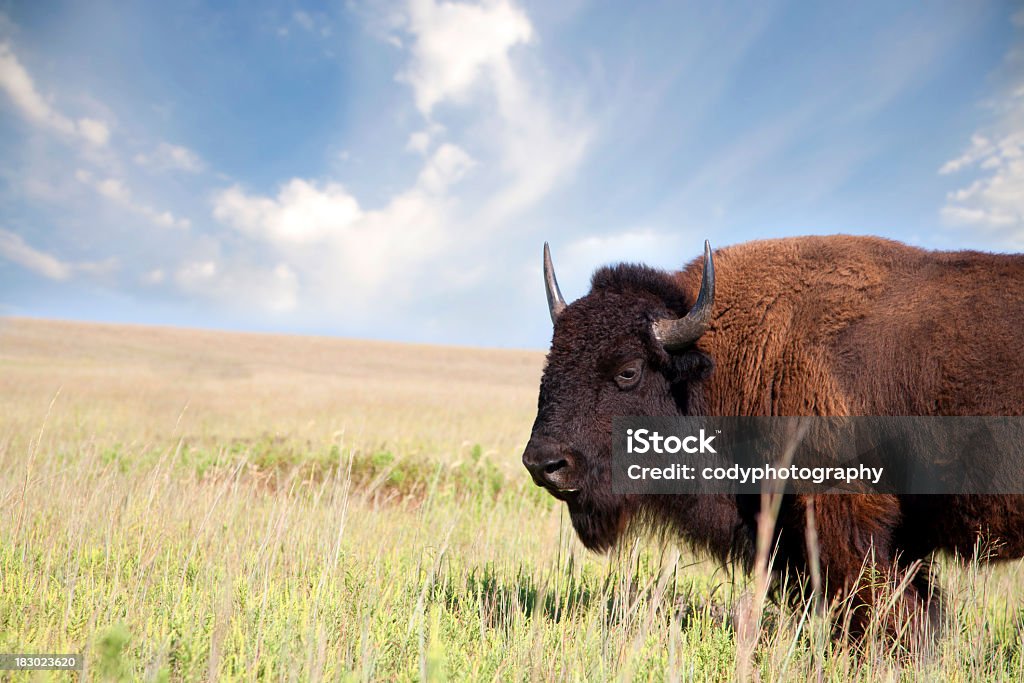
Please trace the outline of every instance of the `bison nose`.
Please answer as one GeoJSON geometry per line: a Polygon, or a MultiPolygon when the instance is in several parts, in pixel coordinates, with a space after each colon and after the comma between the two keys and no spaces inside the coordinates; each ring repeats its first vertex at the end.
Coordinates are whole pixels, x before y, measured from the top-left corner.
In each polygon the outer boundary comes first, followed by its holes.
{"type": "Polygon", "coordinates": [[[530,473],[536,484],[540,486],[551,487],[562,490],[568,489],[572,466],[572,458],[565,450],[556,444],[548,442],[538,444],[530,443],[524,453],[522,459],[524,465],[530,473]]]}

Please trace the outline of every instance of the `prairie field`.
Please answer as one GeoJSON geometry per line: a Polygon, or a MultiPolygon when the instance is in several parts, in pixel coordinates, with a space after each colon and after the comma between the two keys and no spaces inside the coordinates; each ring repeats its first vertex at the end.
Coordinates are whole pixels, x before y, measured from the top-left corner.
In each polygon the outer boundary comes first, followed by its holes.
{"type": "MultiPolygon", "coordinates": [[[[857,650],[829,638],[829,605],[761,603],[764,585],[693,555],[673,539],[634,538],[606,557],[582,549],[560,504],[532,485],[519,460],[533,419],[543,353],[435,347],[321,338],[8,319],[0,327],[0,653],[82,653],[85,680],[763,680],[1024,680],[1024,564],[977,566],[940,558],[935,565],[946,598],[939,633],[928,646],[909,654],[879,636],[857,650]]],[[[0,673],[14,680],[64,680],[78,677],[66,672],[0,673]]]]}

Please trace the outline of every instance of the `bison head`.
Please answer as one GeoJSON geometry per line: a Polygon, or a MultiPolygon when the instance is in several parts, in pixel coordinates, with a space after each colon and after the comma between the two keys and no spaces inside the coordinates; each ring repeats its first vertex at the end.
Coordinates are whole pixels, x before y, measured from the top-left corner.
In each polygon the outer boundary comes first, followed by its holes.
{"type": "Polygon", "coordinates": [[[611,492],[612,418],[619,416],[700,414],[699,383],[711,373],[712,360],[695,345],[709,322],[714,299],[714,268],[709,245],[705,243],[702,283],[696,301],[691,301],[672,275],[640,265],[620,265],[601,269],[593,276],[590,294],[567,306],[558,288],[547,244],[544,248],[544,274],[554,333],[540,387],[537,416],[522,460],[537,484],[567,503],[574,527],[584,545],[593,550],[606,550],[616,542],[640,501],[611,492]]]}

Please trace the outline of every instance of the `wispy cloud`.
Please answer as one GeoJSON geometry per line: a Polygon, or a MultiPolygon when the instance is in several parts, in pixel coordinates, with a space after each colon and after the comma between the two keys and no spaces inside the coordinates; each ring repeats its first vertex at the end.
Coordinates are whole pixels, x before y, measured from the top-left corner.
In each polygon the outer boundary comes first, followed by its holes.
{"type": "MultiPolygon", "coordinates": [[[[1017,249],[1024,248],[1024,78],[1018,77],[1001,97],[990,103],[994,120],[971,136],[970,143],[961,155],[946,162],[939,169],[939,175],[971,175],[971,180],[967,184],[948,193],[940,214],[947,225],[970,226],[984,230],[1005,247],[1017,249]]],[[[1024,72],[1024,56],[1011,50],[1006,59],[1008,65],[1024,72]]],[[[1019,12],[1011,18],[1015,26],[1024,27],[1024,12],[1019,12]]]]}
{"type": "Polygon", "coordinates": [[[418,109],[428,117],[435,106],[447,100],[462,101],[474,86],[489,81],[500,88],[508,81],[505,75],[510,69],[508,50],[517,45],[527,42],[533,37],[533,27],[524,12],[507,0],[496,0],[480,5],[429,0],[410,0],[405,15],[407,33],[412,37],[410,63],[397,77],[413,86],[418,109]]]}
{"type": "MultiPolygon", "coordinates": [[[[591,272],[601,265],[626,262],[641,262],[651,266],[674,270],[682,267],[684,259],[695,252],[695,247],[698,243],[697,237],[689,231],[666,232],[647,227],[634,227],[616,233],[586,236],[557,247],[553,253],[560,282],[567,296],[582,295],[588,290],[591,272]]],[[[540,282],[542,277],[539,258],[531,262],[532,282],[540,282]]]]}
{"type": "Polygon", "coordinates": [[[313,14],[304,10],[294,10],[287,22],[278,27],[277,32],[279,36],[288,37],[296,27],[300,33],[312,35],[321,39],[326,39],[331,37],[333,33],[333,28],[327,18],[322,14],[313,14]]]}
{"type": "MultiPolygon", "coordinates": [[[[492,154],[493,173],[501,174],[502,189],[489,194],[477,220],[486,225],[497,225],[533,205],[570,177],[583,158],[593,134],[593,126],[583,117],[579,103],[564,97],[556,106],[540,92],[541,86],[513,56],[515,49],[527,49],[535,40],[535,31],[524,10],[508,0],[494,0],[477,5],[429,0],[410,0],[400,25],[408,46],[409,61],[397,77],[412,87],[418,109],[428,121],[434,122],[436,108],[443,103],[475,111],[480,134],[475,142],[492,154]]],[[[410,147],[423,148],[439,134],[436,128],[428,134],[414,133],[409,142],[410,147]]]]}
{"type": "Polygon", "coordinates": [[[1024,246],[1024,99],[1017,96],[1015,104],[1018,112],[1001,125],[1004,131],[995,133],[988,137],[979,133],[972,137],[972,145],[960,156],[941,166],[940,173],[947,174],[975,171],[981,175],[965,186],[949,193],[941,214],[945,220],[954,225],[969,225],[1001,231],[1014,246],[1024,246]]]}
{"type": "Polygon", "coordinates": [[[138,152],[133,159],[137,164],[157,170],[176,170],[191,173],[198,173],[205,170],[205,164],[199,155],[194,151],[186,147],[165,142],[160,142],[151,152],[138,152]]]}
{"type": "MultiPolygon", "coordinates": [[[[419,156],[412,180],[375,200],[360,195],[332,176],[302,175],[282,179],[272,193],[252,191],[244,180],[228,178],[225,186],[204,192],[210,204],[192,207],[201,225],[193,232],[191,219],[158,207],[165,189],[125,170],[129,163],[158,172],[174,171],[203,184],[213,177],[198,150],[142,135],[137,121],[121,124],[133,133],[115,145],[99,120],[72,118],[51,105],[7,44],[0,53],[0,82],[24,117],[42,130],[90,146],[105,145],[102,164],[85,155],[62,173],[93,191],[98,199],[161,228],[175,239],[139,236],[160,245],[137,269],[130,282],[152,288],[172,288],[186,298],[302,316],[338,310],[351,322],[368,321],[384,313],[398,320],[429,293],[471,292],[485,273],[501,273],[503,245],[519,233],[514,219],[537,205],[573,176],[594,134],[573,89],[551,90],[534,61],[514,54],[537,48],[536,31],[525,11],[512,0],[489,0],[480,4],[408,0],[399,6],[389,34],[402,53],[402,64],[390,75],[411,94],[414,119],[408,128],[395,130],[397,147],[419,156]],[[445,254],[454,254],[474,267],[449,266],[445,254]]],[[[90,269],[8,239],[8,248],[22,266],[66,281],[90,269]]],[[[295,11],[287,26],[323,37],[330,35],[330,21],[324,16],[295,11]]],[[[47,168],[59,177],[61,169],[52,162],[47,168]]],[[[70,201],[53,191],[50,201],[70,201]]]]}
{"type": "Polygon", "coordinates": [[[17,264],[37,274],[56,281],[66,280],[78,273],[97,275],[104,275],[112,272],[118,268],[117,259],[113,257],[102,262],[90,262],[70,263],[62,260],[51,254],[31,246],[20,235],[0,228],[0,257],[17,264]]]}
{"type": "Polygon", "coordinates": [[[75,178],[80,182],[92,188],[98,193],[107,199],[134,213],[142,216],[160,227],[169,228],[188,229],[192,223],[186,218],[177,217],[169,211],[156,209],[144,203],[139,202],[134,199],[131,192],[123,180],[111,177],[101,179],[85,169],[78,169],[75,173],[75,178]]]}
{"type": "Polygon", "coordinates": [[[66,280],[71,276],[72,268],[66,263],[52,255],[28,245],[20,235],[0,229],[0,254],[6,259],[38,274],[53,280],[66,280]]]}
{"type": "Polygon", "coordinates": [[[343,301],[334,301],[351,312],[373,310],[385,296],[391,304],[400,303],[414,289],[408,286],[451,238],[448,190],[472,167],[472,161],[464,151],[451,144],[443,144],[429,157],[412,187],[394,196],[382,209],[366,209],[341,185],[294,178],[283,185],[274,198],[247,193],[236,185],[214,195],[213,214],[220,221],[252,239],[276,248],[279,258],[301,265],[301,270],[330,303],[330,292],[344,292],[343,301]]]}
{"type": "MultiPolygon", "coordinates": [[[[278,314],[288,313],[296,307],[299,293],[299,280],[294,270],[286,264],[282,263],[270,268],[263,268],[237,264],[227,267],[215,260],[208,260],[184,262],[175,272],[174,281],[180,289],[194,296],[214,300],[237,310],[262,311],[278,314]]],[[[164,280],[163,271],[151,271],[147,276],[151,284],[158,284],[164,280]]]]}
{"type": "Polygon", "coordinates": [[[568,177],[583,157],[590,132],[574,111],[565,119],[511,54],[516,47],[529,47],[535,32],[524,11],[508,0],[474,4],[409,0],[394,23],[406,61],[395,77],[409,86],[423,125],[407,135],[406,149],[423,156],[413,184],[394,192],[381,206],[373,206],[340,183],[324,178],[293,178],[281,184],[275,195],[254,194],[237,183],[213,194],[213,217],[239,234],[273,249],[274,257],[296,268],[308,297],[323,297],[317,305],[344,307],[346,315],[381,314],[383,305],[396,314],[428,289],[469,288],[484,269],[449,269],[437,261],[443,253],[457,252],[475,262],[494,262],[496,245],[510,218],[536,204],[568,177]],[[472,178],[472,187],[463,191],[461,182],[472,178]]]}
{"type": "Polygon", "coordinates": [[[283,245],[315,243],[341,235],[353,228],[364,214],[357,201],[342,185],[331,183],[321,186],[305,179],[295,178],[284,184],[274,198],[248,194],[238,184],[215,194],[213,211],[215,218],[253,238],[283,245]]]}
{"type": "Polygon", "coordinates": [[[24,118],[34,124],[57,132],[69,137],[77,138],[95,146],[105,146],[110,138],[110,128],[105,122],[85,117],[75,120],[54,108],[38,91],[33,80],[11,49],[9,43],[0,43],[0,87],[5,91],[24,118]]]}
{"type": "MultiPolygon", "coordinates": [[[[747,9],[538,3],[515,0],[387,0],[258,12],[200,6],[174,33],[196,38],[189,52],[139,68],[138,60],[181,47],[166,43],[163,5],[145,4],[63,44],[46,43],[38,21],[0,29],[0,155],[0,205],[7,225],[0,235],[0,289],[26,291],[47,277],[69,301],[80,295],[76,279],[101,280],[119,306],[180,310],[181,321],[471,343],[538,344],[547,333],[539,268],[540,243],[550,239],[567,294],[583,294],[592,270],[603,263],[632,259],[671,269],[698,255],[705,236],[716,246],[749,238],[855,227],[903,238],[934,223],[936,194],[952,190],[942,214],[947,222],[972,226],[987,244],[1012,244],[1022,219],[1020,114],[998,113],[936,176],[935,146],[915,144],[914,136],[935,140],[979,113],[952,95],[991,73],[997,51],[968,49],[1006,39],[992,12],[960,7],[950,16],[913,10],[843,8],[838,14],[768,2],[747,9]],[[954,68],[943,60],[970,54],[954,68]],[[129,27],[142,33],[120,44],[129,27]],[[81,65],[106,63],[101,74],[81,65]],[[116,43],[119,60],[105,62],[116,43]]],[[[48,30],[74,32],[70,17],[53,13],[48,30]]]]}
{"type": "MultiPolygon", "coordinates": [[[[110,126],[99,119],[84,117],[73,119],[40,93],[35,81],[8,43],[0,43],[0,86],[26,121],[34,125],[40,133],[39,140],[26,147],[27,168],[10,178],[25,196],[70,208],[76,200],[75,181],[89,187],[103,200],[114,204],[162,228],[188,229],[191,224],[190,220],[136,198],[118,170],[124,167],[124,153],[111,139],[110,126]],[[75,167],[81,163],[88,168],[75,167]]],[[[150,154],[138,154],[136,161],[160,168],[172,167],[192,171],[202,170],[202,163],[198,155],[184,147],[159,142],[150,154]]],[[[42,258],[25,258],[17,262],[34,272],[60,274],[59,279],[110,271],[108,260],[99,265],[90,262],[73,264],[39,252],[42,258]]],[[[92,229],[100,233],[100,225],[94,224],[92,229]]]]}

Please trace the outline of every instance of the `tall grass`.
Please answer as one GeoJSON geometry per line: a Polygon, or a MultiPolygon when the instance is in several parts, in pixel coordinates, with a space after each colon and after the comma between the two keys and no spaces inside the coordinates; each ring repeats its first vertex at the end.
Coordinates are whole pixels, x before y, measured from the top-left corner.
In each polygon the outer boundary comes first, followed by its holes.
{"type": "MultiPolygon", "coordinates": [[[[631,537],[607,558],[586,553],[576,540],[563,507],[530,484],[517,463],[519,446],[501,435],[528,432],[530,408],[514,407],[489,419],[505,422],[496,441],[453,442],[447,424],[432,428],[413,417],[394,420],[410,428],[397,439],[382,429],[386,419],[312,429],[267,429],[267,424],[300,425],[306,372],[297,372],[292,389],[274,404],[275,416],[220,426],[195,410],[226,390],[213,381],[169,411],[148,399],[172,386],[180,368],[136,387],[136,402],[107,398],[88,362],[52,351],[60,370],[43,364],[0,375],[18,399],[0,426],[0,652],[80,652],[86,654],[85,680],[466,680],[1022,680],[1023,580],[1020,562],[991,567],[939,561],[940,582],[949,599],[935,646],[912,658],[896,656],[880,637],[859,654],[830,638],[830,620],[842,611],[813,601],[781,606],[763,598],[769,577],[744,578],[694,557],[682,546],[631,537]],[[111,413],[106,429],[94,420],[106,407],[111,413]]],[[[226,398],[241,412],[263,416],[266,388],[255,384],[226,398]]],[[[38,351],[0,343],[0,361],[12,364],[38,351]]],[[[379,387],[373,396],[350,395],[353,405],[388,404],[379,387]]],[[[166,349],[150,334],[139,357],[166,349]]],[[[476,410],[447,395],[453,410],[476,410]]],[[[445,395],[446,372],[440,372],[438,395],[445,395]]],[[[43,674],[36,678],[62,680],[66,674],[43,674]]]]}

